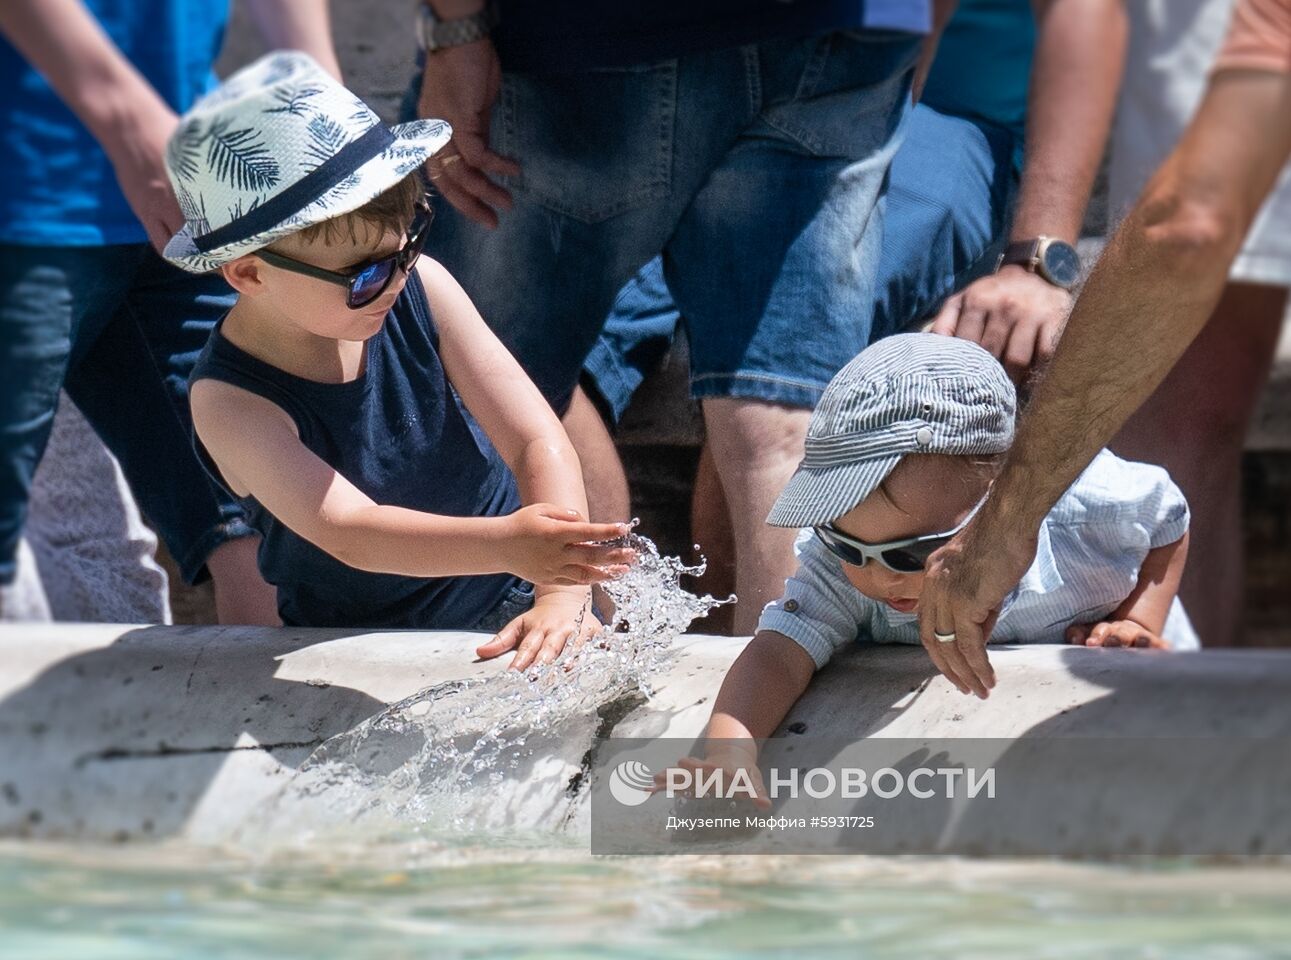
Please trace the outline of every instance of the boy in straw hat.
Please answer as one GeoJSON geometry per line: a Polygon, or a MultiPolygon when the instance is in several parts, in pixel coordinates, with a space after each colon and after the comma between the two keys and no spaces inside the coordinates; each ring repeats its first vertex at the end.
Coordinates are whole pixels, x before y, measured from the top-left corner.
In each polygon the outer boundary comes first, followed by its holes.
{"type": "MultiPolygon", "coordinates": [[[[986,496],[1013,438],[1016,391],[1000,364],[979,345],[960,339],[918,332],[886,338],[867,348],[833,378],[811,418],[804,458],[767,519],[777,526],[804,528],[796,546],[800,565],[780,598],[764,609],[756,636],[732,666],[717,697],[706,735],[710,740],[708,757],[681,761],[686,767],[745,767],[760,791],[758,805],[768,805],[756,774],[756,739],[769,737],[832,654],[857,642],[920,644],[917,609],[926,558],[967,523],[986,496]]],[[[1195,648],[1200,646],[1176,594],[1186,558],[1189,511],[1183,496],[1160,467],[1123,461],[1104,450],[1049,514],[1041,530],[1035,562],[1003,604],[992,638],[1011,643],[1070,643],[1107,647],[1195,648]]]]}
{"type": "Polygon", "coordinates": [[[168,170],[187,222],[164,251],[170,261],[193,271],[220,270],[240,298],[215,329],[193,372],[191,401],[198,448],[213,475],[245,503],[250,521],[264,539],[258,556],[263,576],[277,587],[280,612],[286,625],[477,629],[498,632],[476,652],[492,657],[519,646],[513,667],[556,658],[568,640],[594,631],[587,584],[622,573],[633,551],[593,542],[622,536],[625,524],[589,524],[578,461],[553,412],[442,267],[419,255],[430,225],[419,170],[452,134],[443,121],[422,120],[387,129],[366,105],[303,54],[276,52],[237,73],[184,116],[169,145],[168,170]]]}

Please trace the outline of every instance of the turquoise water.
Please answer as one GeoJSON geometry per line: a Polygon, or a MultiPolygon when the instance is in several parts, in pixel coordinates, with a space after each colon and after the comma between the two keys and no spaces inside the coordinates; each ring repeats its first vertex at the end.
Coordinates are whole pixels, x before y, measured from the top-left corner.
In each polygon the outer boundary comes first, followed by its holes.
{"type": "Polygon", "coordinates": [[[848,857],[751,857],[593,858],[575,848],[527,849],[522,842],[469,845],[403,838],[347,850],[280,852],[256,862],[244,854],[183,847],[0,845],[0,958],[241,958],[245,957],[650,958],[815,957],[919,958],[1167,958],[1171,960],[1291,957],[1291,867],[1090,866],[1054,863],[848,857]]]}

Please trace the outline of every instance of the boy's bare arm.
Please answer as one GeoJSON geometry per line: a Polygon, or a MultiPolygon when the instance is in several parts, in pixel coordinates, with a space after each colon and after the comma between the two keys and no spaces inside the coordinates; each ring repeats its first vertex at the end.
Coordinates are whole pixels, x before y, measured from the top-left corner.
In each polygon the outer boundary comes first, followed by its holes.
{"type": "Polygon", "coordinates": [[[441,358],[449,378],[467,407],[514,472],[525,502],[545,501],[575,509],[583,517],[588,513],[579,460],[557,416],[517,361],[485,323],[462,288],[443,266],[428,257],[422,257],[417,266],[439,331],[441,358]]]}
{"type": "MultiPolygon", "coordinates": [[[[578,520],[586,520],[588,511],[580,461],[557,416],[517,361],[490,330],[462,288],[443,266],[427,256],[418,261],[418,269],[439,333],[441,358],[451,383],[516,477],[522,503],[550,503],[572,511],[578,520]]],[[[547,586],[539,593],[570,592],[568,588],[547,586]]]]}
{"type": "Polygon", "coordinates": [[[1135,588],[1119,607],[1099,624],[1074,624],[1066,631],[1069,642],[1095,646],[1140,646],[1169,647],[1170,643],[1161,637],[1172,604],[1177,594],[1186,562],[1190,534],[1186,532],[1179,540],[1149,551],[1143,562],[1135,588]]]}
{"type": "Polygon", "coordinates": [[[1177,594],[1186,562],[1190,535],[1186,532],[1179,540],[1149,551],[1141,567],[1138,581],[1133,591],[1111,616],[1113,619],[1134,621],[1159,636],[1164,628],[1172,604],[1177,594]]]}
{"type": "Polygon", "coordinates": [[[809,685],[816,668],[811,656],[798,644],[784,635],[770,631],[761,631],[745,648],[727,673],[717,697],[705,736],[710,739],[762,739],[771,735],[809,685]]]}
{"type": "Polygon", "coordinates": [[[300,442],[290,417],[268,400],[221,381],[201,380],[192,386],[191,403],[196,432],[232,489],[240,496],[253,495],[266,509],[297,534],[350,566],[367,571],[424,577],[511,573],[536,583],[590,583],[608,576],[601,568],[624,562],[611,548],[579,545],[576,541],[610,539],[619,533],[618,525],[564,521],[543,514],[556,511],[544,504],[504,517],[450,517],[376,503],[300,442]]]}

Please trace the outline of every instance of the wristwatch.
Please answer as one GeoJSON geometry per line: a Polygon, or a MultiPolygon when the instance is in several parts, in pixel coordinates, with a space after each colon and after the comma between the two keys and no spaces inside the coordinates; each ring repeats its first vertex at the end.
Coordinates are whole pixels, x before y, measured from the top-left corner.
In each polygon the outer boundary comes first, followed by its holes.
{"type": "Polygon", "coordinates": [[[1042,235],[1033,239],[1010,243],[1000,256],[996,270],[1007,264],[1020,264],[1052,284],[1069,291],[1080,279],[1081,265],[1078,253],[1072,245],[1059,239],[1042,235]]]}
{"type": "Polygon", "coordinates": [[[416,32],[419,49],[424,52],[433,52],[444,48],[465,45],[488,37],[497,20],[494,4],[487,4],[483,10],[464,17],[449,19],[440,18],[427,1],[423,0],[418,5],[416,32]]]}

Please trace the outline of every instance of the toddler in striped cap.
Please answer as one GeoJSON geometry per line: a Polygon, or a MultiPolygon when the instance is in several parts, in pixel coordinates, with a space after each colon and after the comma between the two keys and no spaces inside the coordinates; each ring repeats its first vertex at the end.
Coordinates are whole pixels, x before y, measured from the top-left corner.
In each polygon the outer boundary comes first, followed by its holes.
{"type": "MultiPolygon", "coordinates": [[[[986,496],[1012,441],[1016,411],[1016,390],[997,360],[974,342],[919,332],[890,337],[867,348],[833,378],[812,416],[803,460],[767,518],[772,525],[803,528],[795,546],[799,566],[779,599],[765,607],[756,635],[730,669],[717,698],[707,732],[711,754],[688,764],[756,769],[756,739],[770,736],[833,653],[859,643],[921,643],[916,611],[927,557],[966,525],[986,496]]],[[[991,641],[1009,643],[1073,643],[1106,647],[1197,648],[1198,640],[1176,595],[1186,558],[1189,511],[1183,495],[1161,467],[1123,461],[1104,449],[1058,502],[1041,527],[1035,561],[1002,605],[991,641]]]]}

